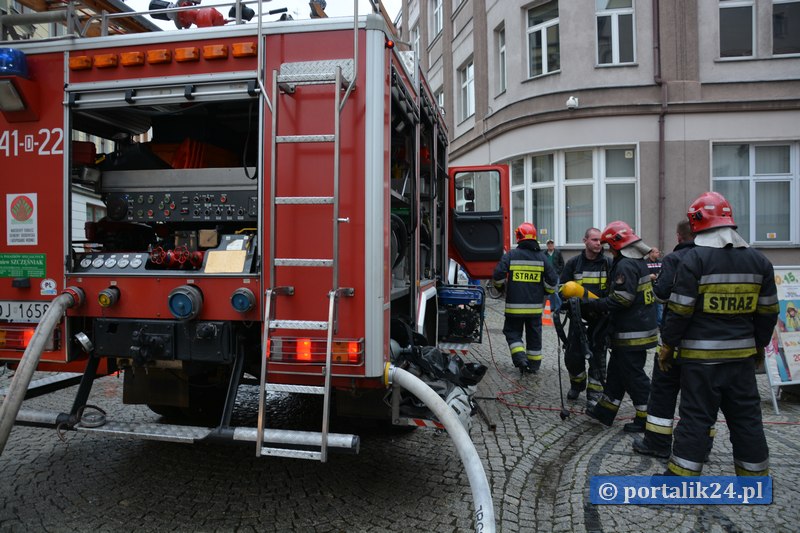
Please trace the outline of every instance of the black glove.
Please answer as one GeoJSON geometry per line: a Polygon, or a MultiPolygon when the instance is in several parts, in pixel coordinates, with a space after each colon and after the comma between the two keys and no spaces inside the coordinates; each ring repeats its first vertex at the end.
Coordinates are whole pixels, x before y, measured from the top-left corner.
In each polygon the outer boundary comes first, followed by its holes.
{"type": "Polygon", "coordinates": [[[581,299],[580,301],[581,315],[592,314],[596,314],[602,311],[599,304],[601,302],[597,299],[581,299]]]}

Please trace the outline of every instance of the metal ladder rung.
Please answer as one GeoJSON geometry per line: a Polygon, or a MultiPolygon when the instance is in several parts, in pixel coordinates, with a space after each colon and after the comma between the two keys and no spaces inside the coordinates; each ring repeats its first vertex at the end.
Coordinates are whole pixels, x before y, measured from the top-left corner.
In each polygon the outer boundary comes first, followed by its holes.
{"type": "MultiPolygon", "coordinates": [[[[277,82],[280,85],[284,84],[289,85],[308,85],[331,84],[336,82],[336,71],[329,71],[327,72],[323,72],[311,74],[304,74],[300,73],[296,74],[292,74],[278,75],[277,82]]],[[[341,84],[344,89],[349,84],[349,80],[342,76],[341,79],[341,84]]]]}
{"type": "Polygon", "coordinates": [[[300,450],[282,448],[262,447],[261,450],[261,456],[267,456],[282,457],[302,459],[319,460],[321,459],[321,452],[316,451],[300,450]]]}
{"type": "Polygon", "coordinates": [[[304,205],[327,204],[333,204],[333,197],[275,197],[275,204],[286,205],[304,205]]]}
{"type": "Polygon", "coordinates": [[[334,142],[335,138],[335,135],[322,134],[318,135],[292,135],[276,136],[276,143],[325,143],[334,142]]]}
{"type": "Polygon", "coordinates": [[[276,258],[274,262],[276,266],[287,266],[310,267],[329,267],[333,266],[333,259],[322,259],[300,258],[276,258]]]}
{"type": "Polygon", "coordinates": [[[304,394],[324,394],[324,387],[320,386],[290,385],[292,384],[278,384],[266,383],[266,390],[270,392],[282,392],[304,394]]]}
{"type": "Polygon", "coordinates": [[[270,329],[285,329],[308,330],[327,330],[328,326],[328,321],[315,321],[293,320],[273,320],[269,322],[270,329]]]}

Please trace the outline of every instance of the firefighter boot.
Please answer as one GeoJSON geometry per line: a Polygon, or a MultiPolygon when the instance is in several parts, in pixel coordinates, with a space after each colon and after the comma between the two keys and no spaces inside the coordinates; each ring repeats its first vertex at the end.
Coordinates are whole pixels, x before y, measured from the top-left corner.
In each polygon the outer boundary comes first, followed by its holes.
{"type": "Polygon", "coordinates": [[[641,433],[645,431],[646,417],[641,417],[637,415],[633,421],[624,425],[623,430],[630,433],[641,433]]]}
{"type": "Polygon", "coordinates": [[[611,427],[615,413],[611,414],[611,415],[603,410],[600,410],[597,404],[585,409],[585,414],[590,418],[595,420],[601,423],[607,427],[611,427]]]}
{"type": "Polygon", "coordinates": [[[512,359],[513,365],[519,369],[520,375],[524,375],[527,370],[528,372],[528,361],[524,353],[517,353],[512,355],[512,359]]]}
{"type": "Polygon", "coordinates": [[[582,391],[586,389],[586,378],[585,373],[578,376],[574,376],[570,375],[570,389],[567,394],[567,399],[572,400],[576,400],[579,396],[582,391]]]}
{"type": "Polygon", "coordinates": [[[535,360],[533,359],[528,359],[527,364],[527,371],[533,374],[537,374],[541,366],[541,355],[540,358],[535,360]]]}
{"type": "Polygon", "coordinates": [[[596,405],[602,396],[602,390],[600,391],[594,390],[590,388],[586,391],[587,403],[587,409],[592,407],[592,406],[596,405]]]}
{"type": "Polygon", "coordinates": [[[669,458],[670,454],[670,449],[662,449],[649,443],[646,435],[644,438],[635,438],[632,447],[635,452],[644,455],[652,456],[660,458],[669,458]]]}

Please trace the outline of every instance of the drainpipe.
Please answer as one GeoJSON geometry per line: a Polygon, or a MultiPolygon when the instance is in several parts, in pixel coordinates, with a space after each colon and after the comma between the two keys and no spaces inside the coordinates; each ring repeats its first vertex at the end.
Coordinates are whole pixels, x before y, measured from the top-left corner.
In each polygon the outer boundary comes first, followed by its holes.
{"type": "Polygon", "coordinates": [[[661,88],[661,104],[658,117],[658,222],[657,226],[658,242],[658,247],[663,250],[665,238],[664,229],[664,208],[666,184],[665,179],[665,118],[668,111],[668,88],[662,77],[660,54],[660,0],[652,0],[653,20],[653,37],[654,83],[661,88]]]}

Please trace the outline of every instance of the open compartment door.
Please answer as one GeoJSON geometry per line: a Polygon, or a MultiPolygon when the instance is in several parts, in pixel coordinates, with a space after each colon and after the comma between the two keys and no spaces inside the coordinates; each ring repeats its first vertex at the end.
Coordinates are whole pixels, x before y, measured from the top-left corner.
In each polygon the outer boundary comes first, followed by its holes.
{"type": "Polygon", "coordinates": [[[491,277],[494,268],[506,250],[510,248],[508,167],[504,165],[453,167],[449,168],[449,209],[450,217],[449,248],[450,256],[464,267],[470,277],[477,279],[487,279],[491,277]]]}

